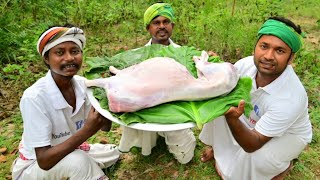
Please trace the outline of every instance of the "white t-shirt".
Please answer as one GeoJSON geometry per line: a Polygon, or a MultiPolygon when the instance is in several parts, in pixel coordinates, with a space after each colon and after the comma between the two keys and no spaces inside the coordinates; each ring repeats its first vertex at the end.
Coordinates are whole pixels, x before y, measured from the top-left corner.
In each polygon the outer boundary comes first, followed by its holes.
{"type": "Polygon", "coordinates": [[[91,105],[85,94],[86,87],[84,83],[84,78],[79,76],[74,76],[72,82],[74,86],[76,97],[76,108],[74,112],[72,112],[73,108],[67,102],[61,93],[53,79],[49,70],[45,77],[43,77],[34,84],[25,90],[20,102],[20,108],[24,125],[24,129],[21,143],[20,144],[19,150],[22,155],[28,159],[36,159],[34,147],[54,146],[63,142],[69,138],[82,127],[90,109],[91,105]]]}
{"type": "MultiPolygon", "coordinates": [[[[169,38],[168,40],[169,40],[170,45],[173,45],[171,46],[178,48],[176,47],[181,47],[181,46],[175,43],[169,38]]],[[[152,43],[152,39],[148,40],[150,41],[144,46],[150,46],[152,43]]]]}
{"type": "Polygon", "coordinates": [[[305,143],[310,143],[312,138],[312,129],[308,113],[308,98],[305,90],[299,79],[295,73],[291,65],[288,65],[284,72],[275,80],[267,86],[257,89],[255,79],[257,71],[255,64],[254,66],[253,56],[249,56],[236,62],[235,66],[242,77],[249,76],[253,81],[253,87],[251,91],[251,102],[254,109],[250,114],[249,119],[242,115],[240,119],[247,127],[256,129],[260,133],[269,137],[278,137],[283,135],[286,133],[298,135],[305,143]]]}

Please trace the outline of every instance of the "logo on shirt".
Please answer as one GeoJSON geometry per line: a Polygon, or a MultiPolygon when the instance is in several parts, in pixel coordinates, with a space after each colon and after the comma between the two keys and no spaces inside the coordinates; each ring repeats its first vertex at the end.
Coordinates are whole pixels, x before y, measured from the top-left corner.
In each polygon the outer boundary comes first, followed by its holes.
{"type": "Polygon", "coordinates": [[[76,130],[80,129],[83,125],[84,124],[84,120],[80,120],[76,122],[75,121],[76,126],[76,130]]]}
{"type": "Polygon", "coordinates": [[[59,134],[52,134],[52,139],[56,139],[66,136],[70,135],[70,132],[62,132],[59,134]]]}
{"type": "Polygon", "coordinates": [[[254,125],[254,123],[255,125],[257,121],[253,119],[250,117],[249,118],[249,122],[254,125]]]}
{"type": "Polygon", "coordinates": [[[256,105],[254,105],[254,111],[257,116],[260,117],[259,112],[259,107],[256,105]]]}
{"type": "Polygon", "coordinates": [[[250,116],[247,120],[248,125],[253,128],[257,122],[260,118],[260,113],[261,113],[259,108],[256,104],[255,106],[254,104],[253,111],[250,112],[250,116]]]}

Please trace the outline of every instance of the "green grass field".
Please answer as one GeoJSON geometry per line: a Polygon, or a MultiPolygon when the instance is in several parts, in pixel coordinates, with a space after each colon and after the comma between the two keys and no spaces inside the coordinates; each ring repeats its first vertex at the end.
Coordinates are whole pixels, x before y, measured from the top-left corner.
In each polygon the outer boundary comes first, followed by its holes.
{"type": "MultiPolygon", "coordinates": [[[[24,90],[44,74],[47,70],[36,51],[36,42],[40,33],[49,25],[71,23],[83,28],[87,36],[87,45],[84,52],[86,57],[93,56],[112,56],[125,50],[143,46],[150,38],[143,26],[143,14],[146,8],[155,1],[127,1],[123,0],[115,1],[104,0],[80,1],[41,1],[6,1],[0,2],[0,65],[0,180],[11,179],[10,167],[13,161],[17,156],[17,149],[23,130],[18,104],[24,90]]],[[[309,109],[310,117],[313,127],[313,140],[296,161],[293,169],[286,179],[291,180],[309,179],[311,180],[320,179],[320,76],[320,51],[319,47],[320,27],[320,9],[319,2],[315,0],[306,1],[300,0],[269,1],[263,0],[237,0],[233,1],[215,0],[175,0],[170,2],[174,8],[177,17],[176,24],[172,38],[179,44],[196,47],[200,50],[211,50],[218,53],[223,60],[233,62],[252,53],[254,45],[256,32],[265,19],[272,15],[280,15],[288,18],[301,26],[302,30],[306,32],[303,49],[298,53],[293,65],[309,96],[309,109]]],[[[185,165],[179,164],[167,150],[163,139],[159,138],[158,144],[152,151],[151,156],[142,156],[139,148],[134,148],[128,153],[123,154],[120,161],[112,167],[105,170],[106,174],[112,179],[219,179],[211,163],[200,163],[200,154],[205,147],[201,142],[197,141],[195,156],[191,162],[185,165]]],[[[107,133],[101,131],[88,140],[91,142],[105,142],[118,144],[121,136],[121,130],[118,125],[114,123],[111,131],[107,133]]],[[[195,135],[198,136],[200,130],[194,129],[195,135]]]]}

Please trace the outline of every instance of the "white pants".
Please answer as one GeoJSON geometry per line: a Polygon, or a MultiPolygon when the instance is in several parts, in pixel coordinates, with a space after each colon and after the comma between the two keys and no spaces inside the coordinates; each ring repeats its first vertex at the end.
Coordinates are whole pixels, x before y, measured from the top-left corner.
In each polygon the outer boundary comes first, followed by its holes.
{"type": "Polygon", "coordinates": [[[259,149],[252,153],[245,152],[239,145],[233,137],[225,119],[224,116],[216,119],[204,125],[202,132],[200,134],[199,139],[204,143],[213,147],[215,160],[224,180],[234,179],[245,180],[255,179],[264,180],[264,179],[269,180],[282,172],[288,168],[291,161],[296,158],[304,149],[306,145],[300,138],[292,134],[286,134],[280,137],[274,137],[272,139],[259,149]]]}
{"type": "Polygon", "coordinates": [[[113,145],[107,144],[108,145],[98,144],[90,144],[90,151],[86,152],[78,149],[69,154],[61,160],[53,167],[47,171],[41,169],[38,165],[37,160],[23,160],[19,158],[16,159],[13,165],[12,174],[13,180],[35,180],[39,179],[44,180],[60,180],[64,179],[77,180],[97,180],[108,179],[104,173],[100,168],[105,168],[111,166],[118,160],[120,153],[117,148],[113,145]]]}
{"type": "Polygon", "coordinates": [[[158,135],[164,137],[170,153],[172,153],[175,157],[181,164],[185,164],[189,162],[193,157],[196,144],[196,140],[193,133],[191,129],[186,129],[174,131],[159,132],[139,130],[122,126],[122,134],[119,147],[119,150],[123,152],[128,152],[133,147],[141,147],[141,153],[146,156],[151,154],[151,149],[156,146],[156,142],[158,135]]]}

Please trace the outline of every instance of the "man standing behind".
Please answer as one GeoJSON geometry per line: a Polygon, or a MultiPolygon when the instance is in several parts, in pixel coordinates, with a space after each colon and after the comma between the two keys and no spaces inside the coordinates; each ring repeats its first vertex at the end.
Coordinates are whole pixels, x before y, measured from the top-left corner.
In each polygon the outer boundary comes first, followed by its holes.
{"type": "Polygon", "coordinates": [[[202,161],[207,161],[211,159],[215,159],[216,168],[223,179],[283,179],[292,167],[292,160],[298,157],[312,138],[312,129],[308,113],[308,98],[304,87],[295,73],[291,64],[297,51],[301,48],[302,44],[300,35],[302,29],[289,20],[282,17],[274,17],[268,19],[259,30],[257,42],[255,46],[254,55],[250,56],[238,61],[235,65],[242,77],[247,76],[251,77],[253,81],[251,93],[251,102],[254,108],[248,119],[243,115],[245,102],[241,101],[237,107],[232,107],[226,112],[224,117],[219,118],[206,125],[200,135],[200,140],[214,149],[209,149],[203,154],[202,161]]]}
{"type": "Polygon", "coordinates": [[[145,13],[144,16],[144,27],[145,25],[147,31],[150,33],[151,37],[150,41],[145,45],[148,46],[152,44],[160,44],[168,46],[168,45],[172,45],[175,47],[179,47],[181,46],[176,44],[169,38],[171,37],[174,26],[174,13],[172,8],[170,4],[164,3],[156,3],[148,8],[145,13]]]}
{"type": "MultiPolygon", "coordinates": [[[[191,129],[180,130],[163,132],[149,131],[138,130],[126,127],[123,126],[122,136],[120,141],[119,150],[123,152],[127,152],[133,147],[141,147],[141,153],[146,156],[151,154],[151,149],[156,146],[156,142],[158,135],[164,137],[169,150],[181,164],[186,164],[193,158],[196,141],[193,133],[191,129]]],[[[172,8],[170,4],[164,3],[156,3],[147,9],[144,15],[144,24],[151,37],[150,41],[145,45],[148,46],[154,44],[171,45],[175,47],[181,47],[176,44],[170,39],[174,25],[174,13],[172,8]]]]}

